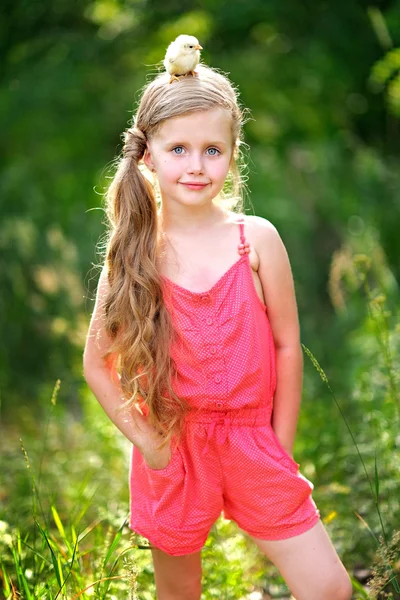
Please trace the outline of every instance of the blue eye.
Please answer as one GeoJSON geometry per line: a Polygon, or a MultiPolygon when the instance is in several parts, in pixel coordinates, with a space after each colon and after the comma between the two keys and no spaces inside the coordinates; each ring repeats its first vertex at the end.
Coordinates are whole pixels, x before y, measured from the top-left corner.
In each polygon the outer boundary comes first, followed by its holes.
{"type": "MultiPolygon", "coordinates": [[[[172,149],[172,153],[173,152],[177,155],[181,155],[184,153],[182,152],[175,152],[178,150],[183,150],[183,146],[177,146],[172,149]]],[[[211,154],[208,155],[210,156],[216,156],[221,153],[220,152],[217,148],[211,147],[212,148],[208,148],[208,151],[212,150],[214,152],[211,154]]]]}

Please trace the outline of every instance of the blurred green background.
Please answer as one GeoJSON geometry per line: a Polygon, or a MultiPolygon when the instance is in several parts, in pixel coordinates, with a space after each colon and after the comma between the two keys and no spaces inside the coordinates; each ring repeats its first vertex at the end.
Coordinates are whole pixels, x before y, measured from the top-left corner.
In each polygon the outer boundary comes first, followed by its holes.
{"type": "MultiPolygon", "coordinates": [[[[122,148],[121,134],[133,114],[141,87],[158,72],[167,45],[181,33],[195,34],[203,47],[201,60],[224,71],[239,88],[241,101],[253,116],[245,127],[248,156],[246,212],[267,217],[277,228],[287,248],[295,281],[303,343],[325,371],[329,385],[305,353],[304,395],[294,453],[304,473],[315,485],[314,497],[338,551],[354,578],[356,598],[373,592],[363,585],[375,565],[391,563],[395,573],[400,550],[396,537],[400,514],[397,484],[400,465],[399,410],[399,362],[400,194],[399,190],[400,82],[400,2],[259,0],[190,2],[173,0],[19,1],[2,4],[0,26],[1,213],[0,230],[0,312],[2,340],[0,347],[1,438],[0,539],[5,555],[0,577],[7,598],[7,579],[19,588],[24,587],[12,549],[19,534],[32,547],[43,542],[32,517],[40,517],[47,535],[60,535],[51,507],[76,530],[96,522],[106,538],[127,511],[128,447],[103,414],[82,377],[82,354],[94,300],[102,236],[106,227],[101,197],[113,173],[112,162],[122,148]],[[375,555],[392,544],[392,558],[375,555]],[[61,382],[56,401],[50,402],[57,381],[61,382]],[[19,439],[29,456],[29,471],[19,439]]],[[[56,567],[51,562],[46,577],[37,575],[37,551],[19,553],[21,573],[32,572],[27,587],[43,580],[57,587],[56,567]]],[[[139,598],[152,598],[151,568],[146,557],[139,571],[149,576],[138,590],[139,598]]],[[[228,598],[235,597],[228,581],[213,582],[206,578],[205,598],[225,584],[228,598]]],[[[60,539],[61,574],[68,570],[66,531],[60,539]]],[[[92,553],[91,575],[101,565],[100,548],[92,553]]],[[[386,588],[399,597],[395,584],[386,588]]],[[[130,538],[125,526],[121,540],[130,538]]]]}

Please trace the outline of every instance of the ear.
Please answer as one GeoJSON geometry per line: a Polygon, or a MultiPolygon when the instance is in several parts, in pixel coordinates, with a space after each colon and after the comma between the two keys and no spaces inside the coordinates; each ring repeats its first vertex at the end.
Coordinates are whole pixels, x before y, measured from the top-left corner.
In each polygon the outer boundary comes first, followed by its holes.
{"type": "Polygon", "coordinates": [[[150,149],[148,143],[143,156],[143,161],[147,167],[150,171],[154,171],[154,165],[150,149]]]}

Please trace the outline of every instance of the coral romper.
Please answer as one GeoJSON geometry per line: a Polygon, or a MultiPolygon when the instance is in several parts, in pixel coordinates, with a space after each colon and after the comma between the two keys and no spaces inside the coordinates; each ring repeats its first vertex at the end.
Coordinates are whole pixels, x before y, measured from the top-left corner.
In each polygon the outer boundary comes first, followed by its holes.
{"type": "MultiPolygon", "coordinates": [[[[169,464],[164,469],[152,469],[147,465],[138,449],[133,446],[130,473],[130,528],[147,538],[151,544],[172,555],[178,556],[201,550],[213,524],[223,511],[224,517],[235,521],[241,529],[253,536],[268,540],[279,540],[300,534],[314,526],[321,516],[312,497],[313,484],[300,473],[298,464],[282,447],[271,426],[271,418],[276,381],[275,347],[266,307],[256,292],[249,257],[246,252],[231,266],[210,290],[200,293],[188,290],[165,278],[165,301],[180,335],[170,349],[177,366],[174,388],[178,396],[188,400],[194,409],[189,413],[180,443],[173,451],[169,464]]],[[[243,216],[239,220],[241,242],[245,243],[243,216]]]]}

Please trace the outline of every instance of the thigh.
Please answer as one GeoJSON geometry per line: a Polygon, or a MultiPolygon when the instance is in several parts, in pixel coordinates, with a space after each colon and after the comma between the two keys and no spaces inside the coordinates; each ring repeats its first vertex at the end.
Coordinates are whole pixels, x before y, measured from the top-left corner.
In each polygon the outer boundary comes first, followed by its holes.
{"type": "Polygon", "coordinates": [[[310,530],[297,536],[282,540],[269,541],[250,536],[261,550],[275,565],[279,570],[296,600],[350,600],[352,593],[352,587],[350,579],[320,519],[310,530]]]}
{"type": "Polygon", "coordinates": [[[155,579],[158,600],[200,600],[201,592],[202,564],[201,566],[201,551],[181,556],[172,556],[157,548],[152,548],[152,554],[154,567],[155,579]]]}

